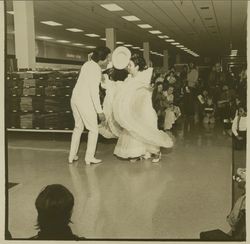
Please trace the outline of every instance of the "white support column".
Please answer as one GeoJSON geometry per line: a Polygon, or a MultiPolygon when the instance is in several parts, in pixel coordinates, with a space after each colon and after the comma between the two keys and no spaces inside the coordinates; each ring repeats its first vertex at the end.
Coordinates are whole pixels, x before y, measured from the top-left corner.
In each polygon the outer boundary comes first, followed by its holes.
{"type": "Polygon", "coordinates": [[[35,50],[35,40],[34,17],[34,12],[33,1],[13,1],[14,16],[15,36],[15,50],[18,65],[18,69],[22,68],[26,68],[30,69],[35,70],[36,63],[35,50]]]}
{"type": "Polygon", "coordinates": [[[150,64],[150,47],[149,42],[143,42],[143,50],[144,48],[143,52],[143,56],[146,62],[147,66],[151,65],[150,64]]]}
{"type": "Polygon", "coordinates": [[[113,28],[106,28],[105,32],[106,36],[106,45],[109,49],[110,47],[111,53],[116,47],[116,30],[113,28]]]}
{"type": "Polygon", "coordinates": [[[163,55],[163,67],[164,71],[166,71],[167,73],[169,66],[169,55],[168,50],[164,50],[163,53],[164,57],[163,55]]]}

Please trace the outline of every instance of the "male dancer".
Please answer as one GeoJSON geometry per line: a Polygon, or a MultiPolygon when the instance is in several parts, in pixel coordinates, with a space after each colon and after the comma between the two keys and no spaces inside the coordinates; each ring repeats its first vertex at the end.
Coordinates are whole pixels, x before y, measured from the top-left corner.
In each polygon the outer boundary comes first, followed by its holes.
{"type": "Polygon", "coordinates": [[[95,158],[95,153],[98,136],[98,126],[97,115],[100,121],[105,121],[105,116],[102,109],[100,102],[99,93],[99,85],[101,81],[101,68],[106,68],[108,63],[110,59],[110,49],[106,47],[97,47],[94,51],[90,61],[88,61],[82,66],[79,77],[73,91],[71,99],[71,106],[75,122],[75,127],[73,131],[71,142],[70,152],[68,162],[71,163],[78,158],[77,154],[80,142],[81,135],[84,129],[84,126],[89,130],[88,135],[87,147],[85,157],[85,161],[87,165],[92,163],[96,164],[101,162],[101,160],[95,158]]]}

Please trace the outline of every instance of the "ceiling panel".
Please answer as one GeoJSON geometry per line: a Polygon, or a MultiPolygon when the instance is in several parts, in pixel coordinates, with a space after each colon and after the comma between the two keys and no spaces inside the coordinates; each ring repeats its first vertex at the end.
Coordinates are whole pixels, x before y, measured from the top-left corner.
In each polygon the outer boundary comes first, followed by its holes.
{"type": "MultiPolygon", "coordinates": [[[[151,48],[155,51],[162,52],[164,49],[175,50],[181,53],[182,51],[178,49],[144,29],[139,28],[136,24],[149,23],[153,28],[161,31],[172,38],[202,55],[223,55],[229,51],[231,41],[234,48],[239,49],[246,50],[246,29],[247,7],[247,1],[239,0],[172,0],[128,0],[100,1],[75,0],[71,1],[37,0],[34,2],[35,24],[36,35],[44,35],[51,36],[56,39],[64,39],[74,42],[79,42],[88,45],[102,45],[106,43],[98,38],[85,37],[85,33],[95,33],[105,38],[105,28],[112,27],[117,29],[117,40],[134,45],[142,47],[142,43],[146,41],[150,42],[151,48]],[[124,11],[112,12],[108,11],[99,5],[103,3],[116,3],[124,9],[124,11]],[[56,28],[39,23],[44,20],[51,20],[64,24],[56,28]],[[135,15],[141,20],[136,22],[128,22],[120,17],[124,15],[135,15]],[[75,28],[84,29],[83,33],[75,33],[64,30],[67,28],[75,28]]],[[[8,27],[8,32],[13,32],[13,15],[7,15],[8,27]]],[[[12,10],[13,8],[11,1],[7,1],[7,10],[12,10]]]]}

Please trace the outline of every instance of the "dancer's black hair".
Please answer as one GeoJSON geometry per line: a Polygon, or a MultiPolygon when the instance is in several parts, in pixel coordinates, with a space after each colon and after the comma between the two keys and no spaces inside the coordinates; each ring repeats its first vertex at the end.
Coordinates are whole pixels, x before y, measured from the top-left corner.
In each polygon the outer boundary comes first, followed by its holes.
{"type": "Polygon", "coordinates": [[[99,46],[101,47],[98,47],[94,50],[92,55],[91,58],[92,60],[96,62],[100,61],[104,61],[111,52],[111,50],[107,47],[99,46]]]}
{"type": "Polygon", "coordinates": [[[138,53],[134,53],[132,54],[130,59],[132,60],[136,67],[138,64],[139,68],[139,71],[145,70],[147,67],[146,62],[142,55],[138,53]]]}

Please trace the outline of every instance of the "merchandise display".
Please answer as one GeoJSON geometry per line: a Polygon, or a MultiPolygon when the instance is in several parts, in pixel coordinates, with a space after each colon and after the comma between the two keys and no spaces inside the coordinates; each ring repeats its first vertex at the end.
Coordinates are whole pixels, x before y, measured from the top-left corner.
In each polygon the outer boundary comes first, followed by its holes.
{"type": "Polygon", "coordinates": [[[48,72],[20,72],[8,73],[6,79],[6,114],[7,128],[12,129],[28,129],[41,130],[45,129],[54,130],[73,130],[74,122],[70,105],[70,100],[73,88],[76,82],[78,75],[78,71],[50,71],[48,72]]]}

